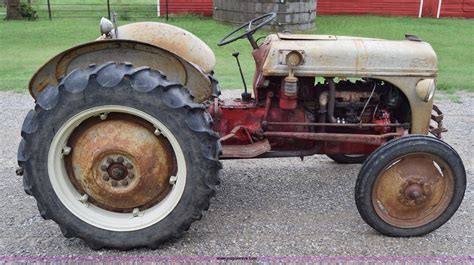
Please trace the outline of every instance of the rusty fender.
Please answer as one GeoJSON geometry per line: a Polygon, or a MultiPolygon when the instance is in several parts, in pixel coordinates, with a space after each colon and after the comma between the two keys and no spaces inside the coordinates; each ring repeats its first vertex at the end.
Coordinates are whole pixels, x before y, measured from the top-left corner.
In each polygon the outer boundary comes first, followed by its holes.
{"type": "Polygon", "coordinates": [[[212,76],[206,73],[199,67],[185,60],[174,53],[153,45],[137,41],[120,39],[118,40],[101,40],[82,44],[62,52],[51,59],[38,70],[30,81],[29,86],[29,90],[32,97],[36,98],[46,87],[58,85],[58,80],[77,68],[85,68],[92,64],[102,64],[110,61],[121,62],[130,62],[136,67],[149,67],[160,71],[167,76],[168,80],[174,80],[187,87],[194,97],[194,101],[200,103],[208,99],[212,96],[217,96],[218,91],[216,82],[212,82],[212,76]]]}

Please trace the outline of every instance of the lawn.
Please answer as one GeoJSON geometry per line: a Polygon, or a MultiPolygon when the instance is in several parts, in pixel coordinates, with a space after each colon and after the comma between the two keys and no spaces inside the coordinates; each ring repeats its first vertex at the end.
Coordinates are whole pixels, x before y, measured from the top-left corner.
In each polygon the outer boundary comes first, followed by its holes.
{"type": "MultiPolygon", "coordinates": [[[[440,72],[438,82],[438,88],[449,91],[465,89],[474,92],[474,20],[454,19],[421,19],[401,17],[379,17],[325,16],[317,18],[317,29],[307,33],[324,34],[349,35],[391,39],[395,40],[404,38],[404,33],[416,34],[432,45],[438,54],[440,72]]],[[[43,19],[32,22],[14,22],[0,21],[0,90],[23,90],[27,88],[28,80],[37,69],[52,56],[69,47],[95,39],[98,35],[98,19],[54,19],[50,21],[43,19]]],[[[242,65],[248,82],[252,79],[254,64],[250,54],[251,48],[247,41],[241,40],[223,47],[217,47],[216,42],[229,31],[232,27],[220,24],[209,18],[199,17],[178,17],[170,19],[168,23],[184,28],[194,33],[209,45],[215,53],[217,58],[216,75],[224,88],[242,88],[234,58],[230,54],[238,50],[241,54],[242,65]]],[[[257,37],[269,33],[260,31],[257,37]]],[[[132,22],[121,20],[120,24],[132,22]]],[[[155,21],[165,21],[154,17],[155,21]]]]}

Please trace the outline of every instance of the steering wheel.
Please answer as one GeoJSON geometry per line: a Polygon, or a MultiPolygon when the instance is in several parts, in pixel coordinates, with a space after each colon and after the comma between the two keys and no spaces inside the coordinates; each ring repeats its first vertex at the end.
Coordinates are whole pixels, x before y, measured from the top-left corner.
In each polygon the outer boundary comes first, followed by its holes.
{"type": "Polygon", "coordinates": [[[220,46],[226,45],[235,41],[242,38],[247,37],[251,43],[251,44],[254,49],[258,48],[257,44],[253,38],[253,34],[258,30],[270,22],[276,17],[276,13],[268,13],[254,19],[240,26],[225,36],[219,41],[217,45],[220,46]],[[237,36],[229,38],[239,31],[243,29],[243,28],[247,28],[245,32],[237,36]],[[252,28],[256,23],[257,25],[252,28]]]}

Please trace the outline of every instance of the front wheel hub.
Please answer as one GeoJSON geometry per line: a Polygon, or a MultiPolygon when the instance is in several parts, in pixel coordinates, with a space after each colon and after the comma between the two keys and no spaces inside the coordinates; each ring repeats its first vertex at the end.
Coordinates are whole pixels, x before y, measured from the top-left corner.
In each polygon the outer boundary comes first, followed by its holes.
{"type": "Polygon", "coordinates": [[[406,198],[413,200],[417,200],[423,197],[423,190],[421,186],[417,184],[412,184],[406,188],[404,194],[406,198]]]}
{"type": "Polygon", "coordinates": [[[402,228],[418,227],[430,222],[440,216],[450,201],[453,195],[453,184],[454,178],[452,172],[444,161],[435,155],[423,153],[413,153],[404,156],[394,161],[385,168],[378,176],[374,184],[372,201],[374,209],[381,218],[386,222],[402,228]]]}
{"type": "Polygon", "coordinates": [[[400,202],[408,206],[411,206],[423,203],[424,202],[428,199],[430,193],[429,186],[430,185],[425,184],[425,186],[422,182],[416,181],[409,181],[408,183],[404,183],[401,188],[400,191],[399,198],[400,202]]]}

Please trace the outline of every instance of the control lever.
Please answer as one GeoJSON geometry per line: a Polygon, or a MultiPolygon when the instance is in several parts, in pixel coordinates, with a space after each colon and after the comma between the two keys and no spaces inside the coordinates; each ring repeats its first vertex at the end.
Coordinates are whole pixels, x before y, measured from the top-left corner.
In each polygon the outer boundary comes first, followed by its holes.
{"type": "Polygon", "coordinates": [[[241,54],[239,52],[235,52],[231,54],[236,58],[236,59],[240,73],[241,77],[244,87],[244,93],[241,94],[242,100],[245,101],[250,101],[252,95],[250,94],[252,93],[248,93],[247,88],[246,82],[242,71],[238,56],[241,54]]]}

